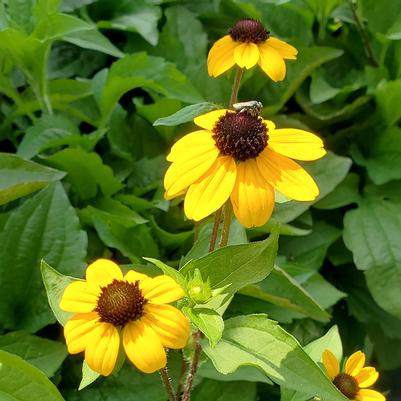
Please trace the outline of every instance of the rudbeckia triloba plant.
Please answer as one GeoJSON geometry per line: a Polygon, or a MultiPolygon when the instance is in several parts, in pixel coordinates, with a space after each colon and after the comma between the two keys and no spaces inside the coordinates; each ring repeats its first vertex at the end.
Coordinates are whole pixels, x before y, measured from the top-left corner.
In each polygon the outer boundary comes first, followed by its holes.
{"type": "Polygon", "coordinates": [[[325,368],[328,375],[337,388],[350,400],[355,401],[386,401],[384,395],[377,391],[368,388],[376,382],[379,376],[379,374],[374,367],[364,366],[366,357],[364,353],[360,351],[355,352],[346,360],[344,370],[345,371],[341,371],[339,362],[333,353],[326,349],[323,354],[322,359],[325,368]]]}

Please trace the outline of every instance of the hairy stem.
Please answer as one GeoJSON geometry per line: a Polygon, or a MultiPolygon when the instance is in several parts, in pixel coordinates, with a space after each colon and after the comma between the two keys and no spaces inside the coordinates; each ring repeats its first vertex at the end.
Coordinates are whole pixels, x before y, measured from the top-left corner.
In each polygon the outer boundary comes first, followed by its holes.
{"type": "Polygon", "coordinates": [[[181,401],[189,401],[191,394],[193,386],[194,378],[198,368],[200,359],[201,351],[200,338],[201,340],[201,333],[198,329],[198,331],[193,333],[194,347],[194,351],[187,378],[184,388],[184,391],[182,396],[181,401]]]}
{"type": "Polygon", "coordinates": [[[212,232],[210,241],[209,252],[210,252],[214,251],[216,244],[216,243],[221,216],[222,210],[221,208],[215,212],[214,222],[212,232]]]}
{"type": "Polygon", "coordinates": [[[169,401],[177,401],[172,384],[171,378],[170,377],[168,373],[167,366],[160,370],[159,371],[163,384],[168,395],[168,397],[169,401]]]}
{"type": "Polygon", "coordinates": [[[228,242],[229,234],[231,223],[232,211],[230,202],[226,202],[224,206],[223,215],[223,221],[222,234],[220,244],[219,243],[220,248],[226,246],[228,242]]]}
{"type": "Polygon", "coordinates": [[[187,364],[183,350],[181,350],[181,369],[177,387],[176,394],[177,399],[179,398],[182,392],[183,385],[183,381],[187,370],[187,364]]]}
{"type": "Polygon", "coordinates": [[[242,77],[243,73],[243,69],[239,67],[237,67],[234,82],[232,88],[230,99],[229,108],[232,108],[233,104],[238,102],[238,94],[242,77]]]}

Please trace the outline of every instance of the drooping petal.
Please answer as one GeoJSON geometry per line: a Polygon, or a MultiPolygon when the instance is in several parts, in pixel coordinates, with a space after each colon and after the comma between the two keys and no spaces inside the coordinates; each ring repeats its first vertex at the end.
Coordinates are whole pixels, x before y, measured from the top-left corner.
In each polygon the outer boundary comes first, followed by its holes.
{"type": "Polygon", "coordinates": [[[167,360],[164,348],[158,336],[152,328],[141,319],[128,323],[123,330],[123,345],[126,353],[130,361],[141,371],[147,373],[152,373],[166,366],[167,360]]]}
{"type": "Polygon", "coordinates": [[[319,190],[314,180],[302,167],[292,160],[273,151],[266,147],[263,152],[256,159],[259,170],[265,179],[276,189],[283,194],[292,199],[303,201],[310,201],[315,199],[319,194],[319,190]]]}
{"type": "Polygon", "coordinates": [[[98,259],[87,267],[86,273],[86,277],[87,281],[91,284],[96,284],[102,287],[107,285],[111,283],[114,279],[121,280],[123,277],[120,267],[115,263],[109,260],[105,259],[98,259]]]}
{"type": "Polygon", "coordinates": [[[137,281],[141,281],[146,280],[151,278],[145,274],[137,272],[133,270],[130,270],[125,274],[124,279],[124,280],[129,282],[134,283],[137,281]]]}
{"type": "Polygon", "coordinates": [[[361,389],[357,394],[356,399],[359,401],[384,401],[386,400],[385,396],[377,391],[369,389],[361,389]]]}
{"type": "Polygon", "coordinates": [[[178,159],[169,167],[164,177],[164,186],[166,190],[165,197],[167,199],[174,198],[184,191],[188,186],[192,184],[205,174],[214,163],[219,154],[219,149],[213,145],[207,149],[202,148],[198,148],[198,152],[189,152],[191,157],[178,159]]]}
{"type": "Polygon", "coordinates": [[[358,351],[354,353],[347,359],[345,366],[345,373],[355,377],[355,376],[359,374],[365,363],[365,355],[362,351],[358,351]]]}
{"type": "Polygon", "coordinates": [[[96,372],[102,375],[107,376],[111,374],[114,368],[118,356],[120,343],[120,336],[116,327],[109,323],[102,323],[96,327],[91,340],[88,344],[85,351],[85,359],[89,367],[96,372]]]}
{"type": "Polygon", "coordinates": [[[64,328],[64,335],[66,339],[67,348],[70,354],[75,354],[84,351],[87,346],[92,340],[96,327],[105,323],[99,323],[99,315],[95,312],[90,312],[92,313],[77,314],[70,319],[69,319],[64,328]]]}
{"type": "Polygon", "coordinates": [[[196,155],[203,152],[211,149],[215,147],[215,142],[212,136],[212,132],[208,130],[198,130],[190,133],[186,135],[177,141],[172,147],[169,154],[167,155],[166,159],[171,162],[178,160],[187,159],[192,157],[192,155],[196,155]]]}
{"type": "Polygon", "coordinates": [[[340,372],[340,368],[339,363],[337,359],[333,353],[329,350],[325,350],[323,353],[322,358],[323,364],[327,373],[331,380],[335,380],[334,379],[340,372]]]}
{"type": "Polygon", "coordinates": [[[194,123],[200,127],[210,131],[212,131],[218,119],[224,115],[228,112],[233,112],[232,110],[224,109],[217,109],[219,110],[215,110],[205,113],[194,118],[194,123]]]}
{"type": "Polygon", "coordinates": [[[256,65],[259,59],[259,51],[258,46],[254,43],[241,43],[235,48],[234,53],[234,59],[236,63],[239,67],[249,69],[256,65]]]}
{"type": "Polygon", "coordinates": [[[229,197],[235,184],[236,174],[236,165],[234,159],[230,156],[223,156],[218,158],[208,172],[195,183],[190,186],[187,192],[184,203],[184,210],[187,217],[196,221],[201,220],[220,208],[226,201],[229,197]]]}
{"type": "Polygon", "coordinates": [[[286,70],[286,66],[282,56],[273,48],[266,42],[258,45],[259,47],[260,57],[258,62],[263,71],[274,81],[281,81],[285,78],[286,70]]]}
{"type": "Polygon", "coordinates": [[[241,224],[248,228],[265,224],[270,217],[272,213],[274,205],[274,191],[270,184],[269,185],[260,173],[255,160],[251,159],[237,165],[237,176],[234,188],[231,195],[231,201],[235,215],[241,224]]]}
{"type": "Polygon", "coordinates": [[[183,313],[176,308],[170,305],[157,305],[147,304],[144,308],[145,316],[142,318],[150,325],[161,341],[164,347],[175,349],[180,349],[185,347],[190,333],[190,327],[188,319],[183,314],[183,313]]]}
{"type": "Polygon", "coordinates": [[[287,59],[296,59],[297,53],[298,55],[298,50],[294,47],[283,41],[274,37],[269,37],[271,38],[267,39],[266,44],[273,48],[280,54],[282,58],[287,59]]]}
{"type": "Polygon", "coordinates": [[[96,307],[98,298],[101,291],[100,286],[96,285],[92,285],[86,282],[82,281],[75,281],[67,286],[63,294],[62,298],[60,302],[60,308],[66,311],[80,313],[85,313],[93,311],[96,307]]]}
{"type": "Polygon", "coordinates": [[[146,280],[139,283],[140,288],[143,296],[152,303],[159,304],[163,304],[173,302],[180,299],[184,296],[184,291],[172,278],[168,276],[163,275],[152,278],[146,280]]]}
{"type": "Polygon", "coordinates": [[[317,136],[309,132],[303,130],[288,128],[290,129],[276,129],[268,133],[269,137],[269,147],[275,151],[285,156],[299,160],[315,160],[320,158],[326,154],[326,151],[323,147],[323,141],[317,136]]]}
{"type": "Polygon", "coordinates": [[[354,377],[357,381],[360,388],[366,388],[372,386],[377,380],[379,376],[379,374],[374,367],[365,367],[361,369],[361,371],[354,377]]]}
{"type": "Polygon", "coordinates": [[[233,41],[230,35],[226,35],[215,42],[209,52],[207,61],[208,69],[208,74],[211,76],[216,77],[220,75],[229,69],[235,64],[234,57],[234,50],[238,44],[233,41]]]}

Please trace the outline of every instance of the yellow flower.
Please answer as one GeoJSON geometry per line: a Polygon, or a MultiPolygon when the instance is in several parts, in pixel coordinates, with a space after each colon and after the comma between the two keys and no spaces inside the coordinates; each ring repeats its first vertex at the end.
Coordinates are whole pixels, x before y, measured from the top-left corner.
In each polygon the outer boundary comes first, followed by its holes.
{"type": "Polygon", "coordinates": [[[385,401],[385,397],[380,393],[374,390],[366,388],[371,386],[377,381],[379,374],[374,367],[365,366],[365,354],[360,351],[355,352],[347,359],[344,372],[340,372],[340,365],[333,353],[329,350],[325,350],[322,357],[323,363],[327,373],[330,378],[339,390],[350,400],[363,401],[385,401]]]}
{"type": "Polygon", "coordinates": [[[63,310],[76,313],[65,325],[64,332],[69,353],[74,354],[85,351],[85,359],[90,368],[100,374],[107,376],[113,371],[119,352],[121,340],[127,357],[138,369],[146,373],[151,373],[166,366],[166,356],[165,347],[179,349],[185,347],[189,334],[189,322],[179,310],[168,304],[183,297],[183,290],[173,279],[167,276],[150,277],[132,270],[123,275],[118,265],[109,260],[99,259],[87,267],[86,274],[86,281],[77,281],[72,283],[65,289],[60,305],[63,310]]]}
{"type": "Polygon", "coordinates": [[[172,162],[165,175],[164,182],[166,200],[185,194],[184,211],[188,218],[199,221],[217,210],[230,198],[236,218],[246,227],[260,226],[266,223],[272,212],[274,204],[274,188],[288,197],[295,200],[308,201],[315,199],[319,193],[319,189],[310,175],[299,165],[288,157],[300,160],[315,160],[325,155],[322,140],[313,134],[299,129],[276,129],[273,122],[243,111],[236,112],[224,109],[220,109],[196,117],[193,122],[203,129],[189,133],[174,144],[166,159],[172,162]]]}
{"type": "Polygon", "coordinates": [[[208,72],[210,76],[217,77],[229,69],[236,64],[240,67],[248,69],[258,64],[267,75],[274,81],[280,81],[285,78],[286,70],[284,59],[296,59],[297,49],[283,41],[270,36],[263,26],[259,21],[251,19],[242,19],[235,24],[230,30],[228,35],[226,35],[214,43],[208,55],[208,72]]]}

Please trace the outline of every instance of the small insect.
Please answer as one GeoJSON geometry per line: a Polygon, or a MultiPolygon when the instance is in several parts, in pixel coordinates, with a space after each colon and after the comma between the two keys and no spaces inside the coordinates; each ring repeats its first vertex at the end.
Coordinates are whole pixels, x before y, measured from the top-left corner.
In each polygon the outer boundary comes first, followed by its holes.
{"type": "Polygon", "coordinates": [[[242,112],[246,112],[255,117],[259,115],[263,107],[262,103],[258,101],[252,100],[253,101],[241,102],[233,104],[233,108],[238,112],[240,113],[242,112]]]}

